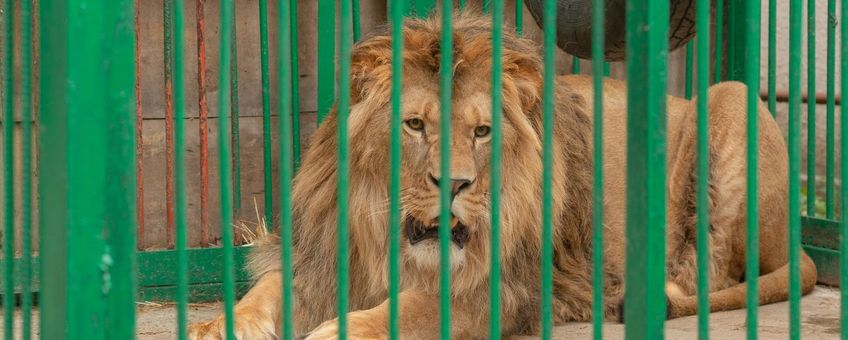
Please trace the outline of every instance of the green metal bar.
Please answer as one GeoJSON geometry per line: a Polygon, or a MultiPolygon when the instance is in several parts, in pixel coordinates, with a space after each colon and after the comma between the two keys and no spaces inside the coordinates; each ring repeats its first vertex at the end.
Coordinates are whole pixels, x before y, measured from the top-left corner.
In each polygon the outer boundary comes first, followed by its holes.
{"type": "Polygon", "coordinates": [[[463,11],[466,7],[466,0],[459,0],[459,5],[460,9],[463,9],[463,11]]]}
{"type": "MultiPolygon", "coordinates": [[[[67,44],[68,36],[66,31],[70,17],[67,12],[69,4],[63,1],[45,2],[39,4],[39,22],[49,22],[53,24],[39,26],[40,45],[39,50],[41,54],[39,96],[41,113],[39,119],[37,169],[52,169],[54,174],[67,173],[67,152],[65,140],[67,136],[67,107],[64,102],[69,97],[65,90],[65,82],[68,69],[64,53],[68,52],[67,44]]],[[[68,269],[65,259],[68,253],[68,246],[64,227],[67,216],[64,197],[68,194],[67,179],[61,176],[45,176],[37,182],[40,199],[39,214],[39,231],[41,235],[55,233],[56,237],[40,237],[39,285],[41,305],[40,318],[41,337],[45,339],[59,339],[66,338],[68,290],[68,269]]],[[[9,50],[4,39],[4,51],[9,50]]],[[[7,6],[12,1],[5,1],[3,5],[7,6]]],[[[4,82],[4,88],[8,88],[8,82],[4,82]]],[[[7,15],[12,11],[4,10],[7,15]]],[[[8,325],[5,329],[11,329],[8,325]]]]}
{"type": "Polygon", "coordinates": [[[487,14],[491,14],[491,0],[482,0],[482,7],[483,13],[487,14]]]}
{"type": "Polygon", "coordinates": [[[574,74],[580,74],[581,72],[581,70],[580,59],[575,56],[572,56],[572,64],[571,73],[574,74]]]}
{"type": "Polygon", "coordinates": [[[604,267],[603,250],[603,216],[604,212],[603,205],[604,200],[603,185],[603,82],[605,68],[608,64],[604,61],[605,37],[605,5],[603,0],[593,0],[592,15],[592,32],[593,104],[593,221],[592,243],[593,247],[593,311],[592,315],[593,329],[593,339],[598,340],[603,338],[604,305],[603,298],[604,291],[603,286],[604,267]]]}
{"type": "Polygon", "coordinates": [[[835,29],[837,25],[836,16],[836,0],[828,0],[827,55],[827,72],[826,87],[827,91],[826,116],[827,120],[826,129],[826,218],[832,220],[835,218],[835,201],[834,197],[835,187],[835,152],[834,148],[835,144],[835,71],[835,29]]]}
{"type": "MultiPolygon", "coordinates": [[[[848,257],[844,254],[848,254],[848,213],[846,213],[846,207],[848,207],[848,185],[840,185],[840,206],[841,210],[840,217],[840,282],[844,283],[848,281],[848,257]]],[[[848,339],[848,284],[840,284],[840,321],[841,339],[845,340],[848,339]]],[[[848,142],[848,124],[841,124],[841,147],[840,152],[841,178],[848,178],[848,142]]],[[[844,23],[848,22],[848,8],[843,1],[841,4],[840,22],[843,23],[840,27],[840,51],[844,51],[848,50],[848,28],[844,23]]],[[[848,57],[840,54],[840,69],[841,73],[840,84],[840,89],[843,94],[848,93],[848,57]]],[[[848,121],[848,105],[840,104],[840,122],[844,122],[848,121]]]]}
{"type": "Polygon", "coordinates": [[[231,112],[230,118],[231,122],[231,130],[232,174],[232,207],[234,215],[238,218],[241,210],[241,181],[240,140],[240,124],[239,120],[240,116],[239,105],[238,56],[238,48],[237,25],[235,25],[236,11],[235,0],[231,4],[234,18],[234,22],[231,33],[231,54],[232,54],[230,66],[231,88],[231,104],[230,108],[231,112]]]}
{"type": "Polygon", "coordinates": [[[709,334],[709,230],[710,226],[709,217],[709,139],[708,98],[708,90],[710,79],[709,53],[710,49],[710,0],[696,0],[696,34],[695,39],[697,58],[697,81],[696,85],[697,97],[696,105],[697,115],[697,137],[696,212],[697,216],[696,233],[696,244],[698,277],[697,284],[698,314],[698,339],[703,340],[709,340],[709,334]]]}
{"type": "Polygon", "coordinates": [[[555,67],[556,3],[552,0],[545,0],[544,5],[543,28],[543,61],[544,65],[542,106],[543,112],[543,121],[542,198],[543,202],[542,211],[542,219],[541,300],[541,338],[546,340],[551,339],[552,329],[553,265],[552,214],[552,202],[553,140],[553,112],[556,98],[554,88],[555,67]]]}
{"type": "Polygon", "coordinates": [[[755,37],[750,37],[746,35],[746,28],[745,24],[749,21],[746,11],[745,1],[729,1],[726,3],[727,9],[727,18],[726,22],[727,34],[727,38],[726,79],[740,81],[744,81],[746,61],[747,40],[756,38],[759,42],[759,36],[755,37]]]}
{"type": "Polygon", "coordinates": [[[686,44],[685,54],[685,58],[684,93],[684,97],[691,100],[692,96],[693,67],[693,42],[691,41],[686,44]]]}
{"type": "Polygon", "coordinates": [[[360,40],[361,33],[360,32],[361,28],[360,21],[360,0],[351,0],[353,3],[352,7],[353,15],[353,40],[356,42],[360,40]]]}
{"type": "Polygon", "coordinates": [[[106,338],[117,339],[135,337],[135,303],[137,282],[135,260],[137,221],[136,125],[135,86],[136,72],[134,16],[134,0],[117,0],[104,3],[104,13],[108,13],[103,33],[104,58],[100,61],[104,66],[105,83],[99,95],[105,98],[105,125],[97,128],[106,128],[107,134],[106,158],[108,156],[105,195],[105,230],[108,240],[101,262],[103,277],[102,292],[108,292],[105,326],[106,338]]]}
{"type": "MultiPolygon", "coordinates": [[[[789,9],[789,114],[788,120],[789,124],[788,138],[789,150],[789,236],[789,308],[790,338],[797,339],[798,331],[797,325],[800,320],[800,246],[801,239],[800,178],[800,115],[801,93],[801,27],[802,13],[801,0],[790,0],[789,9]]],[[[815,93],[810,93],[811,99],[815,93]]]]}
{"type": "Polygon", "coordinates": [[[391,168],[390,178],[389,257],[389,338],[393,340],[399,339],[399,303],[398,298],[400,290],[400,234],[401,224],[400,211],[401,207],[400,200],[401,192],[400,188],[401,178],[400,170],[402,157],[401,149],[402,145],[402,103],[403,49],[403,29],[404,1],[390,1],[392,32],[392,116],[390,136],[391,140],[390,158],[391,168]]]}
{"type": "Polygon", "coordinates": [[[603,73],[605,77],[609,77],[610,75],[611,69],[610,63],[605,61],[603,64],[604,64],[603,73]]]}
{"type": "Polygon", "coordinates": [[[280,227],[281,257],[283,279],[282,288],[282,329],[279,334],[281,339],[290,340],[294,337],[293,301],[292,230],[292,202],[291,198],[293,170],[294,165],[292,160],[298,140],[293,132],[293,122],[296,115],[296,91],[294,71],[296,64],[294,53],[296,43],[294,42],[296,17],[294,5],[297,1],[279,0],[277,17],[278,31],[278,53],[279,129],[279,162],[280,190],[279,194],[281,215],[280,227]],[[291,91],[287,90],[287,86],[294,87],[291,91]]]}
{"type": "MultiPolygon", "coordinates": [[[[5,286],[4,297],[14,297],[14,263],[13,259],[15,254],[14,247],[15,226],[14,211],[14,149],[13,145],[14,139],[14,76],[13,72],[14,54],[14,22],[13,4],[12,0],[6,0],[3,4],[4,17],[3,38],[3,64],[4,92],[3,141],[4,145],[3,152],[4,198],[4,235],[3,240],[4,258],[7,259],[3,278],[11,283],[5,286]]],[[[5,338],[9,340],[13,339],[14,331],[13,325],[15,305],[15,298],[3,298],[4,318],[5,338]]]]}
{"type": "Polygon", "coordinates": [[[31,29],[33,15],[30,1],[22,1],[20,5],[21,17],[20,34],[21,46],[21,73],[20,77],[21,89],[21,108],[20,112],[21,118],[21,223],[22,236],[21,259],[22,282],[21,301],[22,326],[21,331],[23,340],[30,340],[32,333],[32,291],[31,287],[32,283],[32,187],[33,183],[31,178],[32,170],[32,122],[33,118],[32,105],[31,63],[33,48],[31,29]]]}
{"type": "Polygon", "coordinates": [[[270,97],[270,89],[268,25],[267,0],[259,0],[259,15],[260,49],[261,85],[262,105],[262,123],[263,157],[263,177],[264,199],[264,220],[266,224],[266,229],[270,231],[273,227],[273,186],[272,161],[270,97]]]}
{"type": "Polygon", "coordinates": [[[452,1],[442,1],[441,17],[442,17],[440,73],[440,128],[439,133],[440,151],[439,198],[440,204],[439,227],[440,262],[440,335],[443,340],[450,339],[451,334],[450,315],[451,308],[450,297],[450,273],[451,230],[450,225],[451,184],[450,163],[452,93],[453,81],[452,77],[453,63],[453,46],[452,1]]]}
{"type": "Polygon", "coordinates": [[[518,36],[523,36],[523,10],[524,6],[523,4],[523,0],[514,0],[515,10],[514,14],[515,18],[515,31],[518,36]]]}
{"type": "Polygon", "coordinates": [[[123,295],[132,289],[122,277],[132,272],[123,258],[135,249],[132,235],[117,236],[112,233],[122,226],[129,234],[135,231],[133,193],[123,186],[123,198],[112,195],[119,183],[134,187],[133,135],[133,53],[134,41],[131,27],[132,1],[97,2],[73,0],[40,2],[40,21],[51,25],[41,25],[41,68],[39,146],[39,169],[51,169],[51,176],[39,177],[39,191],[42,207],[39,218],[42,235],[52,235],[42,239],[40,251],[44,260],[41,264],[41,336],[50,339],[95,339],[122,337],[134,333],[131,319],[125,322],[109,319],[106,314],[119,309],[129,312],[123,318],[134,319],[134,302],[123,295]],[[116,225],[115,218],[125,217],[124,224],[116,225]]]}
{"type": "Polygon", "coordinates": [[[627,6],[627,59],[628,105],[627,172],[626,283],[624,317],[626,321],[625,332],[626,339],[662,339],[666,315],[665,292],[665,244],[666,204],[665,200],[666,180],[666,114],[667,42],[669,2],[661,0],[630,0],[627,6]]]}
{"type": "Polygon", "coordinates": [[[219,81],[219,131],[218,135],[219,149],[219,174],[221,207],[220,214],[221,241],[224,260],[223,274],[225,330],[227,339],[235,340],[233,307],[234,301],[234,280],[232,210],[233,200],[231,182],[231,139],[227,137],[232,133],[231,114],[232,84],[230,80],[233,51],[232,43],[234,19],[233,0],[220,0],[220,42],[219,81]]]}
{"type": "Polygon", "coordinates": [[[329,112],[333,104],[335,97],[335,31],[335,0],[318,0],[317,36],[318,52],[317,61],[318,65],[323,65],[317,69],[317,115],[318,123],[321,123],[329,112]]]}
{"type": "Polygon", "coordinates": [[[177,253],[177,338],[183,340],[187,339],[187,329],[188,273],[187,239],[188,235],[186,217],[186,175],[185,156],[186,152],[185,137],[185,75],[184,64],[186,59],[185,52],[185,8],[183,0],[173,0],[174,28],[174,84],[173,88],[174,100],[174,141],[175,201],[175,246],[177,253]]]}
{"type": "Polygon", "coordinates": [[[768,0],[768,7],[769,14],[768,25],[768,78],[767,82],[768,98],[768,108],[771,114],[776,117],[776,34],[776,12],[777,0],[768,0]]]}
{"type": "Polygon", "coordinates": [[[724,0],[715,0],[715,44],[714,53],[715,51],[714,60],[714,77],[713,82],[717,83],[722,80],[723,62],[723,46],[725,41],[723,33],[724,0]]]}
{"type": "MultiPolygon", "coordinates": [[[[816,186],[816,121],[816,101],[812,99],[807,101],[807,148],[807,216],[815,216],[816,186]]],[[[816,93],[816,63],[815,42],[816,38],[815,21],[815,12],[816,0],[807,0],[807,93],[810,98],[814,98],[816,93]]]]}
{"type": "Polygon", "coordinates": [[[491,225],[490,248],[490,275],[489,280],[490,284],[489,301],[490,307],[489,316],[490,328],[489,339],[501,339],[500,315],[501,261],[500,249],[501,237],[501,218],[500,209],[502,178],[501,174],[502,168],[502,136],[503,102],[502,98],[503,84],[503,33],[504,5],[503,0],[494,0],[492,8],[492,56],[491,119],[490,202],[491,225]]]}
{"type": "Polygon", "coordinates": [[[295,171],[299,170],[301,159],[300,132],[300,106],[299,83],[298,43],[298,35],[297,0],[290,0],[290,10],[289,12],[290,24],[291,70],[290,74],[291,81],[286,84],[291,86],[292,103],[291,104],[292,130],[292,139],[293,143],[292,147],[293,166],[295,171]]]}
{"type": "Polygon", "coordinates": [[[761,23],[760,0],[747,0],[745,4],[745,40],[748,44],[744,59],[745,82],[748,90],[747,97],[747,179],[746,206],[747,210],[746,261],[747,303],[747,332],[748,339],[757,339],[758,321],[759,291],[758,286],[759,272],[759,220],[758,197],[758,130],[760,95],[759,97],[760,69],[760,29],[761,23]]]}
{"type": "Polygon", "coordinates": [[[349,212],[349,142],[348,137],[350,105],[350,78],[351,56],[351,27],[352,23],[350,2],[341,0],[340,13],[340,26],[338,39],[339,45],[339,80],[338,84],[339,94],[337,113],[338,141],[338,168],[337,172],[338,222],[338,257],[337,261],[338,271],[337,285],[338,289],[338,329],[339,339],[347,339],[347,316],[349,305],[349,226],[348,222],[349,212]]]}

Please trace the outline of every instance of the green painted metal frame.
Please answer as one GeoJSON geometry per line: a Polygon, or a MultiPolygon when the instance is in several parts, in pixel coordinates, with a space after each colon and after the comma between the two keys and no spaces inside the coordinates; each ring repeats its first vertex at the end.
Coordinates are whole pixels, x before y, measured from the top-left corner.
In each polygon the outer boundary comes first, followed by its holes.
{"type": "MultiPolygon", "coordinates": [[[[39,184],[46,209],[59,214],[41,215],[43,231],[64,234],[63,238],[41,240],[46,261],[22,259],[0,262],[13,284],[0,284],[6,297],[20,291],[25,301],[42,281],[45,302],[69,307],[76,299],[93,298],[99,302],[70,311],[47,308],[41,317],[43,325],[64,325],[69,334],[95,334],[96,338],[132,336],[134,305],[126,303],[137,298],[155,300],[178,299],[178,338],[185,338],[186,302],[214,299],[223,288],[229,337],[233,337],[232,306],[236,295],[248,288],[247,274],[241,270],[248,247],[232,247],[232,229],[222,228],[223,248],[186,250],[183,63],[174,63],[176,215],[176,250],[132,253],[136,237],[125,221],[134,221],[135,198],[124,191],[135,179],[134,144],[114,141],[135,140],[132,91],[134,63],[131,59],[134,43],[128,23],[133,14],[130,0],[119,0],[89,8],[102,22],[84,22],[70,15],[82,12],[85,0],[62,1],[44,1],[40,20],[53,19],[57,27],[42,28],[45,61],[42,65],[42,93],[59,99],[41,102],[46,113],[41,124],[55,135],[41,134],[39,166],[54,166],[62,175],[39,184]],[[83,51],[69,48],[70,37],[99,31],[112,25],[121,29],[75,41],[91,48],[83,51]],[[28,282],[30,263],[38,263],[39,272],[59,273],[63,279],[28,282]],[[74,129],[105,122],[115,120],[110,129],[83,134],[74,129]],[[99,197],[117,197],[101,207],[81,205],[78,199],[99,197]],[[108,237],[98,236],[89,220],[104,220],[108,237]],[[107,86],[120,89],[97,101],[94,96],[107,86]],[[104,153],[126,160],[124,165],[105,161],[104,153]],[[96,102],[82,119],[81,103],[96,102]],[[87,72],[108,72],[104,79],[86,77],[87,72]],[[98,320],[87,324],[71,323],[85,318],[98,320]],[[47,187],[66,196],[46,195],[47,187]],[[82,232],[61,233],[60,226],[82,232]],[[178,269],[160,267],[176,261],[178,269]],[[70,80],[79,85],[71,89],[65,81],[70,80]],[[91,59],[112,61],[104,66],[91,59]],[[66,162],[76,156],[86,162],[66,162]],[[57,260],[59,255],[68,257],[67,263],[57,260]],[[106,114],[121,113],[117,119],[106,114]]],[[[628,180],[628,251],[627,338],[660,338],[666,306],[650,302],[664,294],[664,212],[665,100],[665,62],[668,4],[658,0],[630,0],[628,23],[628,62],[645,66],[628,70],[628,79],[643,84],[646,94],[628,96],[630,118],[628,144],[628,180]],[[651,31],[637,31],[638,25],[650,25],[651,31]]],[[[848,266],[836,250],[848,251],[847,243],[837,241],[848,229],[845,216],[835,222],[834,143],[835,0],[828,0],[827,69],[827,219],[815,218],[814,199],[807,199],[807,217],[801,217],[799,204],[800,72],[800,0],[790,0],[790,208],[790,339],[800,338],[800,287],[798,259],[802,248],[817,262],[821,280],[847,279],[848,266]]],[[[278,7],[280,112],[281,205],[283,212],[281,225],[284,272],[284,339],[292,338],[290,180],[299,158],[296,0],[281,0],[278,7]]],[[[748,87],[748,150],[757,149],[760,40],[746,37],[760,37],[760,2],[728,2],[727,78],[744,80],[748,87]]],[[[359,1],[341,2],[339,36],[320,40],[319,60],[335,60],[335,42],[339,43],[339,104],[337,113],[340,167],[339,263],[347,263],[347,116],[349,109],[350,43],[360,38],[359,1]]],[[[237,89],[233,2],[222,0],[221,71],[221,98],[222,112],[220,140],[222,158],[221,177],[237,169],[237,89]]],[[[708,338],[707,260],[708,215],[707,206],[707,130],[698,128],[698,282],[699,338],[708,338]]],[[[543,120],[543,195],[550,195],[552,154],[553,74],[554,0],[548,0],[545,21],[543,120]]],[[[270,188],[270,92],[266,0],[260,2],[266,208],[268,222],[273,200],[270,188]]],[[[602,62],[603,29],[593,31],[595,188],[602,187],[602,78],[609,64],[602,62]]],[[[492,188],[500,187],[501,76],[502,25],[493,24],[493,131],[492,188]]],[[[451,76],[443,72],[441,82],[441,225],[448,226],[451,76]]],[[[551,338],[552,255],[550,200],[543,205],[542,338],[551,338]]],[[[400,100],[401,77],[393,77],[392,122],[391,225],[399,224],[400,100]]],[[[491,196],[492,238],[490,331],[493,338],[500,336],[499,265],[499,194],[491,196]]],[[[687,45],[685,97],[693,95],[693,56],[705,61],[709,58],[709,0],[697,0],[697,40],[687,45]]],[[[748,170],[747,271],[758,272],[757,172],[748,170]]],[[[441,260],[441,338],[450,338],[449,253],[449,228],[440,228],[441,260]]],[[[14,118],[11,61],[4,65],[5,106],[4,129],[6,141],[4,172],[8,184],[13,177],[11,141],[14,118]]],[[[398,338],[399,232],[390,235],[390,336],[398,338]]],[[[167,0],[174,16],[174,60],[183,60],[183,0],[167,0]]],[[[426,15],[435,10],[436,1],[417,0],[407,7],[390,5],[392,22],[401,23],[403,14],[426,15]]],[[[774,1],[769,1],[769,106],[774,114],[774,1]]],[[[346,333],[348,267],[339,265],[339,314],[341,339],[346,333]]],[[[757,280],[748,280],[748,338],[757,338],[757,280]]],[[[237,182],[222,184],[222,226],[231,221],[231,208],[238,206],[237,182]]],[[[602,252],[594,252],[594,315],[602,315],[602,252]]],[[[594,191],[593,243],[602,249],[602,191],[594,191]]],[[[334,82],[319,81],[319,117],[336,96],[334,82]]],[[[709,77],[709,62],[697,63],[696,98],[705,98],[709,77]]],[[[503,0],[486,1],[494,23],[503,22],[503,0]]],[[[400,60],[402,48],[400,25],[393,25],[393,59],[400,60]]],[[[451,16],[443,16],[443,49],[451,49],[451,16]]],[[[21,111],[23,133],[30,131],[29,100],[24,100],[21,111]]],[[[697,100],[699,128],[707,125],[706,101],[697,100]]],[[[815,28],[814,1],[808,0],[808,30],[815,28]]],[[[335,14],[333,1],[320,1],[319,12],[335,14]]],[[[28,99],[29,70],[22,71],[22,95],[28,99]]],[[[815,38],[808,35],[808,61],[815,61],[815,38]]],[[[601,338],[602,318],[593,318],[594,338],[601,338]]],[[[6,215],[13,206],[11,186],[6,186],[6,215]]],[[[4,299],[6,328],[11,322],[10,299],[4,299]]],[[[594,11],[594,26],[603,28],[603,11],[594,11]]],[[[757,153],[748,152],[748,169],[756,169],[757,153]]],[[[515,13],[517,33],[523,28],[520,6],[515,13]]],[[[11,35],[3,35],[4,50],[13,50],[11,35]]],[[[806,190],[814,197],[816,183],[812,174],[806,190]]],[[[14,238],[6,237],[4,248],[8,259],[14,238]]],[[[816,101],[810,100],[807,117],[814,118],[816,101]]],[[[721,65],[721,42],[716,45],[716,66],[721,65]]],[[[323,68],[321,78],[333,80],[333,72],[323,68]]],[[[808,76],[808,93],[814,93],[815,79],[808,76]]],[[[6,32],[12,31],[11,14],[4,20],[6,32]]],[[[44,331],[46,336],[63,334],[58,328],[44,331]]],[[[441,62],[445,71],[452,62],[449,54],[441,62]]],[[[815,139],[815,125],[809,125],[808,139],[815,139]]],[[[6,235],[14,226],[12,219],[5,220],[6,235]]],[[[452,11],[452,3],[445,1],[440,11],[452,11]]],[[[572,72],[580,73],[579,60],[574,59],[572,72]]],[[[31,51],[24,48],[20,60],[27,60],[31,51]]],[[[401,63],[393,64],[393,73],[400,75],[401,63]]],[[[809,142],[809,158],[815,153],[814,143],[809,142]]],[[[843,317],[848,315],[848,304],[842,304],[843,317]]],[[[319,21],[319,35],[328,33],[319,21]]],[[[720,78],[721,67],[715,67],[715,79],[720,78]]],[[[809,63],[808,73],[815,73],[814,63],[809,63]]],[[[811,160],[807,172],[816,172],[811,160]]],[[[842,206],[847,201],[842,188],[842,206]]],[[[595,0],[595,9],[604,4],[595,0]]]]}

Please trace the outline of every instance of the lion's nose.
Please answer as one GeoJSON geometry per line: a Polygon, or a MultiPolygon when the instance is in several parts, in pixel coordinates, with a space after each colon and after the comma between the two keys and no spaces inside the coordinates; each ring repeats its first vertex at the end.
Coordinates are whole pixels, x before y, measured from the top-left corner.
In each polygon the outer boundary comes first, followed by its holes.
{"type": "MultiPolygon", "coordinates": [[[[451,201],[461,192],[471,186],[472,180],[465,178],[451,178],[451,201]]],[[[436,187],[440,187],[440,178],[436,177],[429,173],[429,179],[436,187]]]]}

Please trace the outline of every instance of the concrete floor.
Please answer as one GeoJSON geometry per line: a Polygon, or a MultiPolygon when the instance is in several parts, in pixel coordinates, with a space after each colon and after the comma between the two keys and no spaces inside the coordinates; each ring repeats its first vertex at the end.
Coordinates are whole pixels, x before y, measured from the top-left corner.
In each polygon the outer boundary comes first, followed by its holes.
{"type": "MultiPolygon", "coordinates": [[[[802,299],[802,337],[806,339],[839,339],[839,293],[836,289],[819,286],[811,294],[802,299]]],[[[173,304],[138,303],[137,338],[146,340],[159,339],[174,339],[176,312],[173,304]]],[[[784,339],[788,337],[788,303],[784,302],[760,307],[759,316],[759,335],[761,339],[784,339]]],[[[711,314],[710,319],[710,339],[742,339],[745,335],[745,325],[746,315],[744,310],[738,310],[711,314]]],[[[666,326],[666,339],[697,339],[697,321],[694,316],[667,321],[666,326]]],[[[553,339],[582,339],[591,337],[591,324],[581,323],[572,323],[556,327],[553,339]]],[[[193,304],[189,306],[189,320],[193,322],[211,319],[220,314],[221,307],[219,303],[193,304]]],[[[611,323],[604,326],[604,339],[623,339],[624,325],[611,323]]],[[[20,335],[19,324],[19,317],[16,326],[16,335],[20,335]]],[[[38,316],[34,314],[34,319],[37,327],[38,316]]],[[[521,337],[518,339],[532,339],[536,337],[521,337]]],[[[4,331],[0,326],[0,337],[4,331]]]]}

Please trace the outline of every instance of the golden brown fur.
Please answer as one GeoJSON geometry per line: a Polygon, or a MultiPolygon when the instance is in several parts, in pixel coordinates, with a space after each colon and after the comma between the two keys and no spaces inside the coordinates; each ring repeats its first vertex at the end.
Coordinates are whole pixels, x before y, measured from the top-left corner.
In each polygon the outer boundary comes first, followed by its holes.
{"type": "MultiPolygon", "coordinates": [[[[353,52],[350,127],[350,294],[349,335],[356,338],[385,338],[387,330],[387,262],[391,44],[390,36],[377,35],[356,45],[353,52]]],[[[503,334],[535,333],[538,329],[541,238],[541,64],[534,44],[509,34],[505,37],[503,91],[502,279],[501,284],[503,334]]],[[[483,337],[488,333],[489,247],[489,139],[473,135],[476,127],[490,124],[491,45],[489,19],[464,13],[455,19],[451,178],[461,177],[471,183],[453,200],[452,213],[470,232],[463,250],[452,244],[452,333],[457,338],[483,337]]],[[[592,87],[589,77],[558,77],[554,121],[553,214],[554,236],[554,322],[591,320],[591,297],[592,87]]],[[[336,116],[331,114],[315,133],[293,185],[295,332],[317,340],[335,336],[336,284],[336,116]]],[[[745,86],[728,82],[710,88],[711,236],[711,306],[713,311],[744,307],[745,286],[739,283],[744,274],[745,120],[745,86]]],[[[438,215],[438,190],[428,176],[438,177],[438,82],[440,28],[437,20],[407,20],[404,31],[403,120],[421,119],[426,126],[422,132],[405,125],[403,136],[402,198],[403,216],[427,222],[438,215]]],[[[695,314],[694,199],[694,102],[668,97],[668,187],[667,268],[669,282],[676,293],[669,295],[670,317],[695,314]]],[[[786,299],[787,254],[785,225],[787,220],[786,149],[779,130],[765,108],[760,109],[760,299],[763,304],[786,299]]],[[[605,87],[605,318],[620,318],[624,269],[625,140],[626,90],[624,82],[607,79],[605,87]]],[[[402,285],[400,325],[403,338],[436,338],[438,329],[438,270],[433,239],[414,246],[402,235],[402,285]]],[[[280,255],[275,236],[257,246],[249,265],[258,283],[235,307],[236,332],[244,339],[272,338],[280,320],[280,255]]],[[[223,318],[191,326],[193,338],[218,338],[223,330],[223,318]]],[[[804,293],[815,284],[815,267],[804,253],[801,262],[804,293]]]]}

